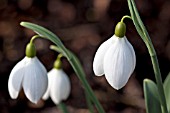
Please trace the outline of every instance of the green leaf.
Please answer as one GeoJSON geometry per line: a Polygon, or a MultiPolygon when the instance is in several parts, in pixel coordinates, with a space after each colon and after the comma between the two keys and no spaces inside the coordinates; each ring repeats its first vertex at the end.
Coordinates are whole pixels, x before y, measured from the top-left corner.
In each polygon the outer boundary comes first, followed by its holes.
{"type": "Polygon", "coordinates": [[[155,50],[151,49],[154,48],[152,42],[148,33],[145,26],[144,25],[141,19],[137,9],[136,6],[135,2],[133,1],[135,0],[128,0],[128,4],[129,8],[132,18],[132,19],[137,31],[138,31],[138,33],[146,45],[148,49],[148,50],[152,57],[155,53],[155,50]]]}
{"type": "Polygon", "coordinates": [[[167,103],[168,110],[170,113],[170,71],[166,78],[164,82],[164,87],[165,95],[167,103]]]}
{"type": "Polygon", "coordinates": [[[144,79],[144,93],[145,99],[146,109],[147,113],[159,113],[163,112],[161,111],[161,107],[158,94],[158,90],[155,83],[151,80],[147,79],[144,79]]]}
{"type": "Polygon", "coordinates": [[[140,36],[143,40],[144,41],[145,41],[144,37],[145,37],[143,33],[142,29],[138,22],[138,20],[136,16],[136,12],[135,14],[134,9],[132,2],[131,4],[131,0],[128,0],[128,4],[131,15],[132,19],[137,31],[138,31],[138,32],[140,36]]]}
{"type": "MultiPolygon", "coordinates": [[[[158,61],[156,53],[153,45],[149,35],[140,17],[134,0],[128,0],[128,4],[129,8],[132,18],[134,24],[139,35],[140,35],[144,42],[147,47],[148,51],[150,55],[153,66],[154,74],[155,74],[155,78],[157,83],[157,87],[159,91],[157,92],[159,95],[160,102],[159,100],[160,104],[161,102],[162,113],[166,113],[168,112],[167,107],[166,99],[165,98],[164,89],[163,87],[161,75],[158,61]]],[[[155,112],[158,113],[158,111],[155,112]]],[[[149,109],[151,109],[150,107],[149,109]]]]}

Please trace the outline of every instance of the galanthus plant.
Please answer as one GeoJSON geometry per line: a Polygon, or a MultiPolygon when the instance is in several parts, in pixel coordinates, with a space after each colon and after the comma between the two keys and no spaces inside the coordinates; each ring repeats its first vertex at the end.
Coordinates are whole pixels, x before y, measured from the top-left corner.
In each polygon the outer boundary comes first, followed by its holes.
{"type": "Polygon", "coordinates": [[[56,105],[57,105],[62,102],[62,101],[67,99],[69,95],[71,90],[70,81],[67,75],[63,70],[62,68],[62,64],[61,60],[62,54],[59,54],[56,61],[55,60],[53,69],[48,72],[48,78],[49,82],[48,87],[46,92],[42,98],[45,100],[47,100],[50,96],[52,100],[56,105]]]}
{"type": "Polygon", "coordinates": [[[101,45],[98,49],[95,55],[93,63],[93,69],[96,76],[100,76],[104,74],[107,80],[112,87],[118,90],[119,89],[123,87],[127,82],[130,76],[134,70],[136,63],[136,58],[134,50],[132,46],[127,39],[125,35],[126,30],[126,26],[123,21],[124,17],[121,22],[118,23],[115,29],[115,35],[114,35],[109,39],[103,43],[101,45]]]}
{"type": "Polygon", "coordinates": [[[26,47],[26,56],[19,62],[15,65],[10,74],[8,83],[8,87],[9,93],[11,97],[11,98],[15,99],[18,97],[19,91],[23,88],[24,91],[26,96],[31,102],[36,103],[37,103],[40,98],[42,97],[46,90],[48,84],[47,73],[46,69],[45,68],[41,62],[40,62],[36,56],[36,51],[34,43],[33,45],[34,36],[30,42],[26,47]]]}
{"type": "MultiPolygon", "coordinates": [[[[148,79],[144,79],[144,93],[146,108],[147,113],[170,113],[170,92],[169,88],[170,84],[170,73],[163,84],[161,74],[159,67],[157,56],[153,45],[149,35],[140,17],[135,4],[134,0],[127,0],[131,16],[123,16],[122,20],[117,25],[115,29],[115,34],[109,39],[101,44],[96,53],[94,59],[93,64],[93,68],[95,75],[100,76],[105,75],[108,82],[113,88],[117,89],[123,88],[128,81],[135,68],[136,62],[136,58],[134,50],[132,46],[125,36],[126,28],[125,23],[122,21],[126,18],[130,18],[132,20],[135,27],[142,40],[143,40],[147,48],[150,55],[153,66],[153,70],[155,75],[156,84],[154,81],[148,79]]],[[[50,95],[53,101],[57,104],[68,97],[70,90],[70,86],[67,77],[61,69],[52,69],[49,73],[49,85],[47,89],[47,84],[48,82],[46,74],[47,74],[46,70],[40,62],[36,57],[35,52],[35,48],[31,40],[26,49],[26,57],[15,66],[12,71],[10,75],[8,85],[10,96],[13,98],[17,98],[19,92],[22,87],[26,95],[29,100],[35,103],[44,95],[45,96],[42,98],[46,98],[50,95]],[[59,85],[67,84],[63,91],[60,91],[61,88],[57,86],[60,83],[56,83],[57,79],[57,74],[60,74],[58,80],[63,83],[59,85]],[[45,95],[44,94],[46,89],[48,90],[45,95]]],[[[85,74],[80,63],[78,59],[71,51],[66,48],[58,37],[53,33],[47,29],[38,25],[32,23],[26,22],[21,22],[21,25],[32,30],[37,33],[39,37],[48,39],[56,45],[53,49],[62,54],[68,60],[82,84],[86,94],[87,94],[87,102],[89,106],[90,112],[93,113],[93,106],[94,104],[99,113],[105,113],[105,112],[86,79],[85,74]]],[[[66,113],[68,111],[63,111],[66,113]]]]}

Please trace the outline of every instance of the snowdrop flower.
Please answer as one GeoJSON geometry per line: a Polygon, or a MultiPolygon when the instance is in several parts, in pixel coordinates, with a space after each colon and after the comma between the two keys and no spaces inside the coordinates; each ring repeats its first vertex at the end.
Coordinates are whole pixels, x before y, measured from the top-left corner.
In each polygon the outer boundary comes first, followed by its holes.
{"type": "Polygon", "coordinates": [[[63,100],[66,100],[68,97],[70,93],[70,82],[68,77],[64,71],[63,71],[61,66],[62,64],[60,58],[61,58],[61,54],[60,53],[57,59],[54,64],[54,68],[50,71],[49,70],[48,77],[48,81],[49,79],[48,84],[49,82],[47,90],[43,97],[44,100],[47,100],[49,97],[50,96],[52,100],[56,105],[61,104],[59,103],[63,100]]]}
{"type": "Polygon", "coordinates": [[[93,70],[96,76],[101,76],[104,74],[109,84],[114,88],[118,90],[119,89],[123,87],[127,82],[134,70],[136,63],[136,58],[134,50],[132,46],[127,39],[125,35],[126,27],[122,20],[121,23],[120,21],[116,26],[115,30],[115,34],[109,39],[100,45],[95,55],[93,63],[93,70]]]}
{"type": "Polygon", "coordinates": [[[16,99],[18,97],[19,91],[20,91],[22,87],[26,96],[31,102],[36,103],[37,103],[40,98],[42,97],[45,92],[47,88],[48,83],[47,72],[45,68],[42,64],[38,59],[36,56],[36,52],[34,44],[32,42],[33,40],[27,45],[26,50],[26,54],[25,58],[24,58],[19,62],[15,65],[10,74],[8,82],[8,87],[9,93],[12,99],[16,99]]]}

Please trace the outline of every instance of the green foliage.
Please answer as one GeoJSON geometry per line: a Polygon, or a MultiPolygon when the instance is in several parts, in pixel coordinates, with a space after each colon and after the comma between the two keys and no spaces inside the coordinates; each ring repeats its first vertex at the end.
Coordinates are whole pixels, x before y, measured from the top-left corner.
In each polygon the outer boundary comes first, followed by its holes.
{"type": "Polygon", "coordinates": [[[170,112],[170,71],[166,78],[164,82],[164,85],[165,95],[167,102],[168,111],[170,112]]]}
{"type": "Polygon", "coordinates": [[[155,83],[151,80],[147,79],[145,79],[143,85],[144,83],[144,95],[146,100],[145,101],[147,113],[161,113],[161,106],[159,101],[158,90],[155,83]]]}
{"type": "MultiPolygon", "coordinates": [[[[128,0],[128,4],[132,19],[138,33],[144,42],[149,52],[151,59],[152,63],[155,76],[157,89],[158,91],[159,101],[160,99],[161,112],[159,113],[168,113],[166,99],[165,100],[165,95],[162,81],[161,74],[158,61],[156,53],[153,45],[149,35],[140,17],[137,9],[134,0],[128,0]]],[[[148,102],[151,101],[153,101],[148,98],[144,99],[148,102]]],[[[151,109],[149,108],[148,107],[152,106],[148,104],[147,109],[151,109]]],[[[148,89],[145,89],[145,93],[146,91],[148,89]]],[[[155,112],[158,113],[158,111],[155,112]]],[[[152,113],[154,113],[153,111],[152,113]]]]}

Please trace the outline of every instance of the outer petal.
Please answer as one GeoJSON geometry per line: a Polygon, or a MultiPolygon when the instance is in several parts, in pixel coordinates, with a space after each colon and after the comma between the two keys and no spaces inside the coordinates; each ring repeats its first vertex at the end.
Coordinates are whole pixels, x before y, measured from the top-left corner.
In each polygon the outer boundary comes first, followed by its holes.
{"type": "Polygon", "coordinates": [[[136,63],[136,59],[134,51],[132,46],[129,46],[130,43],[127,41],[126,37],[122,38],[117,38],[115,41],[114,45],[111,46],[107,52],[104,59],[104,70],[106,78],[110,85],[114,88],[118,90],[119,89],[123,87],[127,82],[134,69],[136,63]]]}
{"type": "Polygon", "coordinates": [[[133,66],[132,71],[134,71],[136,64],[136,57],[135,52],[133,47],[129,42],[125,36],[125,38],[126,42],[129,47],[130,51],[131,50],[133,62],[134,64],[133,63],[134,68],[133,66]]]}
{"type": "Polygon", "coordinates": [[[53,75],[53,70],[54,72],[53,68],[52,70],[48,72],[48,85],[47,89],[45,93],[42,98],[43,100],[47,100],[49,98],[50,94],[51,87],[52,81],[52,77],[49,77],[52,73],[53,75]]]}
{"type": "Polygon", "coordinates": [[[52,78],[49,80],[53,80],[51,81],[52,85],[51,83],[51,88],[50,92],[51,98],[55,104],[58,104],[63,100],[67,99],[70,93],[70,88],[71,90],[70,86],[70,82],[69,79],[64,71],[60,69],[60,70],[55,69],[51,70],[54,72],[49,73],[50,75],[48,76],[52,78]]]}
{"type": "Polygon", "coordinates": [[[105,54],[108,49],[114,42],[114,40],[116,37],[114,34],[112,37],[101,44],[96,53],[94,58],[93,65],[93,70],[96,76],[102,76],[104,74],[103,63],[105,54]]]}
{"type": "Polygon", "coordinates": [[[19,92],[21,88],[21,84],[22,82],[25,69],[24,70],[25,61],[25,57],[24,59],[17,63],[12,70],[9,77],[8,83],[8,87],[9,93],[11,97],[11,98],[16,99],[18,96],[19,92]]]}
{"type": "Polygon", "coordinates": [[[38,103],[37,102],[44,94],[47,88],[48,83],[47,72],[43,65],[41,63],[37,58],[38,57],[33,57],[35,58],[27,58],[27,63],[25,69],[26,67],[23,83],[23,88],[26,95],[29,100],[34,103],[38,103]]]}

